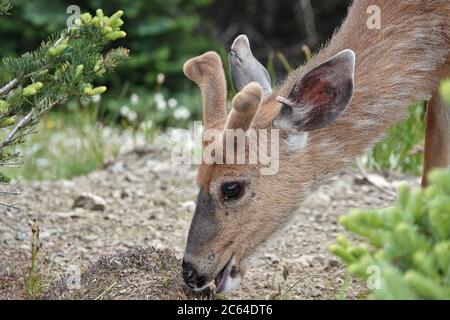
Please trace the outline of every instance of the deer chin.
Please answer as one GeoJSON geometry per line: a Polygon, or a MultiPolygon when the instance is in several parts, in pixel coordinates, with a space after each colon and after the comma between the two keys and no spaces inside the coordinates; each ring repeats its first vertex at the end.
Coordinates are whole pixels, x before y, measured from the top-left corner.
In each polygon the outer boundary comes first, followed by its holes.
{"type": "Polygon", "coordinates": [[[228,294],[235,290],[240,284],[242,276],[241,275],[241,269],[236,263],[236,259],[233,255],[228,262],[216,277],[214,282],[215,284],[217,294],[228,294]]]}

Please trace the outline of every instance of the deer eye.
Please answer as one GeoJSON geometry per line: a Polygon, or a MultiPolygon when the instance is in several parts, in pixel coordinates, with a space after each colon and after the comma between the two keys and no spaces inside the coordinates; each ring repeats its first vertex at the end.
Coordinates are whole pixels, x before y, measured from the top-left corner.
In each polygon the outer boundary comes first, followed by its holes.
{"type": "Polygon", "coordinates": [[[244,184],[239,182],[226,182],[228,183],[223,183],[221,187],[221,190],[223,197],[224,200],[234,200],[238,199],[243,195],[245,188],[244,184]]]}

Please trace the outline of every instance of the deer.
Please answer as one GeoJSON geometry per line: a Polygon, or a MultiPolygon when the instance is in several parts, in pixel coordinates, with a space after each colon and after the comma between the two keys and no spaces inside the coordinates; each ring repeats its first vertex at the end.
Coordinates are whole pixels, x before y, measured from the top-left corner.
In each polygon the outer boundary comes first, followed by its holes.
{"type": "MultiPolygon", "coordinates": [[[[354,0],[348,10],[347,17],[328,42],[307,62],[294,71],[278,86],[272,87],[268,72],[252,53],[248,37],[241,35],[234,40],[228,57],[232,80],[237,92],[231,103],[231,112],[227,113],[227,83],[221,59],[216,52],[208,52],[187,61],[183,69],[186,76],[198,86],[202,95],[204,128],[222,131],[232,128],[279,130],[279,170],[275,175],[261,175],[258,165],[204,163],[200,165],[197,180],[199,190],[182,263],[182,275],[188,287],[198,292],[212,286],[219,293],[230,293],[238,287],[260,247],[288,224],[307,196],[351,164],[357,156],[379,141],[390,126],[400,122],[408,116],[408,106],[417,101],[426,101],[426,126],[422,186],[427,186],[427,173],[434,168],[448,168],[450,164],[450,111],[440,97],[438,90],[439,82],[450,75],[450,0],[354,0]],[[381,28],[367,28],[368,6],[377,6],[381,14],[381,28]]],[[[204,147],[214,142],[205,138],[204,147]]],[[[215,140],[225,139],[223,135],[215,140]]]]}

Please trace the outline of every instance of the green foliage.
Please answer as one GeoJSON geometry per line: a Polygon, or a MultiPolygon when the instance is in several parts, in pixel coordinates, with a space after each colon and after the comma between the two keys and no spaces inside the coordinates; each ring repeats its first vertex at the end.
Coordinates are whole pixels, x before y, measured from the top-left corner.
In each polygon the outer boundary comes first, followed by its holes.
{"type": "Polygon", "coordinates": [[[72,100],[67,102],[64,112],[53,112],[44,116],[36,128],[37,133],[20,146],[20,152],[23,157],[23,163],[20,167],[8,169],[8,174],[11,178],[22,180],[68,179],[89,173],[94,170],[102,168],[106,162],[114,160],[122,145],[133,146],[135,142],[152,141],[163,127],[188,127],[192,119],[201,119],[201,98],[199,94],[180,94],[171,96],[161,82],[154,92],[137,91],[114,99],[96,96],[87,105],[85,101],[72,100]]]}
{"type": "Polygon", "coordinates": [[[9,13],[12,8],[12,7],[11,3],[7,0],[2,0],[0,3],[0,15],[9,15],[9,13]]]}
{"type": "Polygon", "coordinates": [[[372,296],[378,299],[450,299],[450,172],[438,170],[429,174],[430,186],[425,189],[417,189],[411,190],[406,186],[401,187],[398,194],[398,202],[394,207],[382,209],[353,210],[349,215],[341,217],[340,222],[346,230],[367,240],[371,246],[350,243],[345,237],[339,236],[330,250],[348,265],[348,271],[353,275],[365,280],[372,280],[373,275],[371,270],[379,270],[379,288],[374,290],[372,296]]]}
{"type": "Polygon", "coordinates": [[[450,79],[443,81],[440,86],[440,93],[445,102],[450,106],[450,79]]]}
{"type": "Polygon", "coordinates": [[[42,295],[45,290],[45,278],[38,266],[38,256],[41,249],[40,232],[39,226],[35,222],[32,227],[31,255],[31,264],[29,270],[24,279],[25,285],[25,291],[27,298],[31,299],[35,299],[42,295]]]}
{"type": "Polygon", "coordinates": [[[57,105],[62,103],[73,97],[84,99],[104,92],[107,88],[103,86],[93,88],[92,82],[101,77],[104,73],[112,71],[119,63],[128,57],[128,50],[123,48],[113,49],[103,55],[104,48],[112,41],[117,38],[124,37],[125,33],[120,29],[123,22],[121,18],[123,12],[119,11],[110,17],[105,16],[101,10],[97,10],[95,18],[88,13],[75,20],[75,26],[53,35],[35,51],[26,53],[16,58],[12,57],[4,58],[0,66],[0,166],[7,166],[16,165],[19,154],[15,147],[25,141],[25,137],[34,131],[34,126],[43,114],[49,111],[57,105]]]}
{"type": "Polygon", "coordinates": [[[123,128],[127,128],[131,127],[137,129],[142,126],[147,126],[158,130],[164,128],[170,127],[187,128],[193,119],[201,119],[201,98],[199,94],[179,94],[171,96],[167,90],[158,90],[151,93],[141,91],[137,91],[130,94],[113,100],[109,99],[102,100],[101,105],[102,109],[105,110],[102,121],[109,123],[117,123],[123,128]]]}
{"type": "Polygon", "coordinates": [[[128,28],[133,31],[129,38],[127,44],[135,55],[125,66],[127,80],[134,84],[153,87],[157,85],[158,74],[164,74],[172,90],[186,89],[186,82],[182,71],[182,67],[186,60],[197,54],[210,50],[218,49],[218,46],[206,37],[202,35],[208,27],[208,22],[199,18],[198,10],[211,2],[210,0],[177,0],[135,1],[131,3],[125,0],[119,0],[126,6],[129,17],[127,23],[128,28]]]}
{"type": "MultiPolygon", "coordinates": [[[[139,0],[135,1],[121,0],[114,1],[100,0],[93,1],[84,0],[76,2],[82,11],[93,11],[100,6],[107,12],[114,12],[121,9],[126,9],[125,25],[121,28],[129,35],[118,43],[130,49],[133,54],[131,58],[113,74],[107,76],[106,83],[109,87],[121,88],[125,82],[133,90],[138,88],[155,88],[158,74],[164,74],[169,81],[169,89],[173,92],[185,89],[187,83],[182,73],[182,66],[185,61],[195,55],[218,47],[210,38],[211,30],[206,20],[199,17],[199,10],[207,6],[213,0],[157,0],[149,1],[139,0]]],[[[68,7],[75,3],[68,0],[55,1],[51,0],[34,1],[16,0],[13,12],[15,21],[0,18],[0,36],[2,43],[0,50],[0,56],[14,55],[20,52],[27,51],[38,45],[38,41],[50,33],[54,33],[64,26],[71,13],[66,13],[68,7]]]]}
{"type": "MultiPolygon", "coordinates": [[[[423,103],[414,104],[410,109],[410,115],[407,120],[391,128],[385,138],[360,158],[363,164],[372,170],[389,170],[417,175],[421,175],[423,163],[423,145],[425,130],[425,108],[423,103]]],[[[440,93],[445,102],[450,106],[450,80],[444,80],[440,86],[440,93]]]]}
{"type": "Polygon", "coordinates": [[[410,107],[410,116],[403,122],[390,128],[387,133],[386,137],[373,148],[368,151],[365,155],[360,158],[363,164],[370,169],[379,171],[386,170],[408,173],[416,175],[420,175],[422,170],[423,158],[423,142],[425,130],[425,109],[423,103],[419,103],[410,107]]]}
{"type": "Polygon", "coordinates": [[[72,102],[69,110],[64,113],[50,113],[43,117],[36,128],[37,132],[30,137],[24,144],[20,146],[20,151],[23,157],[23,164],[17,168],[9,168],[8,175],[12,178],[19,180],[34,180],[67,179],[86,174],[103,167],[105,163],[115,158],[123,141],[119,136],[118,130],[105,126],[98,120],[100,110],[97,103],[84,106],[79,106],[72,102]]]}

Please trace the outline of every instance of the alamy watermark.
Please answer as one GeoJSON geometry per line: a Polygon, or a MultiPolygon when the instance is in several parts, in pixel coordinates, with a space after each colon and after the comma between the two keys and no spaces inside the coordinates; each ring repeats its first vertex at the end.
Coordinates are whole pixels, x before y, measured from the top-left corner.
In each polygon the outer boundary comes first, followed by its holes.
{"type": "Polygon", "coordinates": [[[182,137],[178,143],[172,148],[172,160],[179,164],[197,164],[250,165],[259,165],[261,174],[264,175],[274,175],[278,173],[279,167],[279,141],[280,137],[278,129],[249,129],[245,131],[241,129],[225,129],[224,131],[215,129],[203,130],[202,122],[195,121],[192,130],[182,130],[182,137]]]}
{"type": "Polygon", "coordinates": [[[372,265],[367,268],[367,273],[369,276],[366,282],[368,289],[373,290],[377,290],[381,289],[381,270],[379,266],[375,265],[372,265]]]}
{"type": "Polygon", "coordinates": [[[379,6],[375,5],[372,5],[367,8],[366,14],[370,15],[368,19],[366,24],[368,29],[371,30],[380,30],[381,28],[381,10],[379,6]]]}
{"type": "Polygon", "coordinates": [[[67,7],[66,13],[71,15],[67,18],[66,23],[66,25],[68,29],[75,27],[75,21],[80,18],[81,14],[81,10],[79,6],[77,5],[71,5],[67,7]]]}

